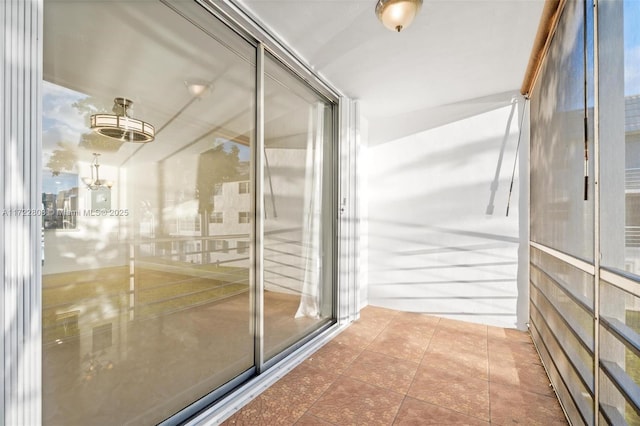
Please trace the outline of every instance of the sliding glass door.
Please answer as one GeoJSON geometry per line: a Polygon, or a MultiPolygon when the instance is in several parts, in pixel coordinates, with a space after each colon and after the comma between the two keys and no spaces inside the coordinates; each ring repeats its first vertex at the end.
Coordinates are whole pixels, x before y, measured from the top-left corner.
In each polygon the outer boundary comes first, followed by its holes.
{"type": "Polygon", "coordinates": [[[264,353],[267,360],[314,330],[331,320],[333,303],[332,270],[333,249],[332,240],[334,233],[331,221],[323,220],[332,216],[332,175],[333,106],[287,70],[274,56],[267,54],[265,58],[264,100],[265,120],[265,179],[264,266],[264,353]]]}
{"type": "Polygon", "coordinates": [[[44,35],[42,178],[43,306],[43,418],[44,424],[157,424],[238,377],[257,371],[256,338],[261,339],[268,360],[333,320],[334,198],[334,106],[272,57],[266,56],[264,117],[257,117],[257,42],[241,36],[195,2],[96,0],[73,1],[45,0],[44,35]],[[256,259],[256,221],[264,223],[264,259],[256,259]],[[265,119],[265,151],[256,152],[256,121],[265,119]],[[265,180],[256,186],[255,157],[261,155],[265,180]],[[256,198],[264,196],[264,217],[256,217],[256,198]],[[256,332],[264,324],[265,336],[256,332]],[[256,275],[256,264],[265,270],[256,275]],[[255,277],[265,277],[259,286],[255,277]]]}

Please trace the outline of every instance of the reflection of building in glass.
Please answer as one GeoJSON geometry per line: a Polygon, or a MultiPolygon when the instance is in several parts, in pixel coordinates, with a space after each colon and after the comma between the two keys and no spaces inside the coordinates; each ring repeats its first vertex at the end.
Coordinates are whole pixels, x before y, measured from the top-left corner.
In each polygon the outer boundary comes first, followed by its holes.
{"type": "Polygon", "coordinates": [[[199,200],[186,201],[168,210],[165,215],[171,222],[165,224],[165,228],[172,239],[171,260],[200,264],[224,264],[228,266],[248,267],[248,254],[250,227],[250,206],[249,181],[229,181],[216,184],[210,199],[210,205],[215,210],[211,212],[198,212],[199,200]],[[197,239],[192,237],[203,237],[197,239]]]}
{"type": "Polygon", "coordinates": [[[640,95],[633,95],[625,98],[625,211],[625,269],[630,272],[636,273],[640,272],[640,95]]]}
{"type": "Polygon", "coordinates": [[[43,220],[43,225],[44,229],[76,229],[76,218],[78,214],[78,188],[74,187],[67,190],[60,190],[57,194],[47,193],[42,193],[42,202],[45,213],[43,220]]]}

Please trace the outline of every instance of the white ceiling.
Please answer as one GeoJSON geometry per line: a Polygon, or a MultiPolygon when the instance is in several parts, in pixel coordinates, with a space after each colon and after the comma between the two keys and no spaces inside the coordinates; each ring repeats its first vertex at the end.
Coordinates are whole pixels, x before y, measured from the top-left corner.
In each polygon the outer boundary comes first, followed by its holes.
{"type": "MultiPolygon", "coordinates": [[[[370,121],[369,142],[379,143],[503,105],[520,87],[543,6],[544,0],[427,0],[412,26],[400,33],[390,32],[379,23],[374,12],[375,0],[236,0],[333,85],[349,97],[360,100],[364,114],[370,121]]],[[[159,133],[155,142],[146,146],[127,144],[117,151],[103,157],[104,162],[121,163],[133,155],[152,162],[165,157],[181,146],[190,146],[197,151],[215,139],[217,128],[241,137],[251,134],[253,79],[252,48],[192,2],[178,2],[182,13],[205,28],[214,28],[224,45],[156,1],[138,0],[98,0],[86,2],[47,0],[45,10],[44,74],[47,81],[92,97],[110,107],[113,97],[125,96],[135,100],[133,116],[155,124],[159,133]],[[208,98],[194,103],[183,82],[193,78],[213,82],[213,91],[208,98]]],[[[72,107],[73,99],[63,103],[61,94],[47,111],[52,116],[45,129],[45,148],[54,149],[60,141],[74,142],[80,134],[87,131],[88,117],[81,117],[72,107]]],[[[85,161],[91,160],[91,148],[79,151],[85,161]]],[[[269,127],[283,133],[292,129],[275,126],[269,127]]]]}
{"type": "Polygon", "coordinates": [[[544,4],[544,0],[425,0],[419,15],[411,26],[400,33],[394,33],[384,28],[374,14],[376,0],[236,0],[239,4],[253,15],[308,63],[312,68],[349,97],[360,100],[364,114],[371,122],[432,111],[440,106],[464,104],[468,100],[484,99],[499,93],[517,93],[521,85],[544,4]]]}

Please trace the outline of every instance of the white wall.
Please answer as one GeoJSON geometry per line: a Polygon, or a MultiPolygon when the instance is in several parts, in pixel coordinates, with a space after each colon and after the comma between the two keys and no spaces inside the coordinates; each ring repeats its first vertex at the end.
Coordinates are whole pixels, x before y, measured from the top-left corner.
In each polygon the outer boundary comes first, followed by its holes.
{"type": "MultiPolygon", "coordinates": [[[[409,126],[399,118],[398,137],[369,147],[367,155],[368,171],[365,190],[368,194],[368,302],[373,305],[507,327],[524,327],[527,320],[527,233],[519,224],[519,199],[522,189],[515,181],[508,218],[506,210],[510,179],[514,165],[523,102],[511,102],[512,94],[504,94],[488,100],[461,103],[457,115],[455,106],[446,106],[453,120],[440,120],[435,128],[428,128],[429,124],[420,129],[419,122],[413,121],[413,132],[408,135],[402,134],[409,126]],[[524,250],[519,260],[518,251],[522,240],[524,250]]],[[[375,141],[375,134],[394,135],[393,119],[370,127],[370,139],[375,141]]],[[[516,171],[516,178],[526,171],[526,154],[516,171]]],[[[528,142],[526,133],[520,149],[526,153],[528,142]]],[[[522,201],[527,205],[526,193],[522,201]]]]}

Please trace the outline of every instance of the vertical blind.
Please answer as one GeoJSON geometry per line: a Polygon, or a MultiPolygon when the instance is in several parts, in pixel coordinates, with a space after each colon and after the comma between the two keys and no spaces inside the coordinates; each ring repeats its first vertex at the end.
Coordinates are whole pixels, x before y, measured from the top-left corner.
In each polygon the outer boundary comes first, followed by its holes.
{"type": "Polygon", "coordinates": [[[0,261],[3,273],[0,300],[2,304],[1,319],[4,336],[3,348],[0,354],[3,370],[1,394],[4,404],[2,424],[41,424],[41,403],[40,380],[41,373],[40,339],[40,245],[36,243],[41,240],[39,188],[40,97],[42,32],[42,2],[38,0],[5,0],[0,5],[0,20],[3,30],[0,34],[0,51],[3,61],[0,71],[0,130],[2,137],[0,148],[0,167],[4,172],[0,177],[0,247],[2,254],[0,261]]]}

